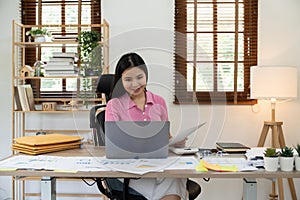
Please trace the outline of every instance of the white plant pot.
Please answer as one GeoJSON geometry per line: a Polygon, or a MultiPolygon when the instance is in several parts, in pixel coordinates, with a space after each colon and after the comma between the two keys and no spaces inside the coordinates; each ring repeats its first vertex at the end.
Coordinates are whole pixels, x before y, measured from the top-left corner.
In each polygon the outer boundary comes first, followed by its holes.
{"type": "Polygon", "coordinates": [[[38,36],[35,36],[34,39],[35,42],[46,42],[46,37],[42,35],[38,36]]]}
{"type": "Polygon", "coordinates": [[[280,157],[280,165],[281,171],[292,171],[294,166],[294,157],[280,157]]]}
{"type": "Polygon", "coordinates": [[[264,157],[264,167],[266,171],[276,171],[278,170],[279,158],[277,157],[264,157]]]}
{"type": "Polygon", "coordinates": [[[299,156],[295,156],[295,169],[298,171],[300,171],[300,157],[299,156]]]}

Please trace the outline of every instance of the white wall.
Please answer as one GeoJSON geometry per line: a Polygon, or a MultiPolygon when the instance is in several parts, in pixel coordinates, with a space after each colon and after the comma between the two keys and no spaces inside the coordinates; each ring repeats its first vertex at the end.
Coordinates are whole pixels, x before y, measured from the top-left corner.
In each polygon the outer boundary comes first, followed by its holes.
{"type": "MultiPolygon", "coordinates": [[[[190,126],[198,121],[205,121],[209,123],[189,139],[188,144],[199,147],[214,147],[215,141],[238,141],[250,146],[256,146],[264,120],[270,119],[270,110],[267,102],[261,102],[257,105],[253,106],[187,105],[172,105],[173,75],[173,58],[172,54],[173,44],[173,18],[174,0],[132,0],[128,1],[120,0],[103,1],[103,16],[110,23],[111,43],[110,59],[113,73],[116,60],[124,53],[130,51],[136,51],[144,57],[150,69],[149,89],[164,96],[168,103],[170,119],[172,123],[172,131],[175,135],[179,129],[190,126]]],[[[259,64],[284,64],[300,66],[298,58],[300,54],[300,12],[300,0],[259,0],[259,64]]],[[[18,0],[6,1],[0,0],[0,24],[1,30],[0,41],[1,79],[1,97],[2,107],[0,115],[2,131],[1,141],[0,158],[10,155],[11,137],[11,21],[18,17],[18,0]]],[[[242,189],[242,181],[233,179],[227,180],[214,179],[207,183],[199,179],[203,192],[198,199],[241,199],[242,189]]],[[[297,127],[300,116],[300,107],[299,100],[278,104],[277,109],[277,118],[284,121],[284,131],[287,145],[292,145],[300,141],[297,127]]],[[[258,199],[266,199],[270,191],[270,180],[258,180],[258,199]]],[[[8,182],[12,179],[7,177],[0,177],[0,187],[11,193],[11,186],[8,182]]],[[[296,188],[300,188],[300,182],[296,179],[296,188]]],[[[288,190],[286,187],[286,199],[290,199],[288,190]]],[[[297,194],[300,198],[300,190],[298,189],[297,194]]],[[[271,143],[267,140],[267,145],[271,143]]]]}
{"type": "MultiPolygon", "coordinates": [[[[109,23],[111,27],[111,49],[110,54],[112,74],[117,60],[124,52],[137,52],[141,54],[148,65],[150,73],[149,78],[149,89],[162,95],[167,99],[173,134],[179,130],[201,121],[208,121],[206,127],[201,129],[189,139],[188,144],[199,147],[214,147],[215,141],[238,141],[250,146],[256,146],[264,120],[270,120],[270,108],[268,102],[261,102],[257,105],[251,106],[191,105],[176,105],[172,104],[173,76],[172,52],[173,48],[173,20],[174,0],[154,0],[150,1],[144,0],[111,0],[103,2],[103,16],[109,23]]],[[[258,63],[262,65],[281,64],[291,65],[299,67],[300,63],[298,59],[300,52],[300,16],[299,12],[300,0],[288,0],[284,1],[278,0],[259,0],[259,58],[258,63]]],[[[215,180],[205,183],[200,180],[204,192],[199,199],[241,199],[242,189],[242,182],[238,180],[215,180]],[[227,195],[228,191],[232,191],[227,195]]],[[[277,118],[284,121],[284,131],[287,145],[292,145],[300,141],[297,123],[300,116],[300,110],[299,100],[292,102],[277,104],[277,118]]],[[[267,199],[270,189],[270,181],[259,180],[258,199],[267,199]]],[[[287,188],[286,198],[290,200],[287,188]]],[[[296,188],[299,188],[299,182],[296,182],[296,188]]],[[[300,197],[300,189],[296,192],[300,197]]],[[[265,145],[270,145],[269,139],[265,145]]]]}
{"type": "MultiPolygon", "coordinates": [[[[11,73],[12,47],[11,49],[12,40],[11,36],[12,30],[12,20],[18,18],[18,0],[6,1],[0,0],[0,11],[1,15],[0,26],[1,30],[0,39],[0,60],[1,62],[0,67],[1,71],[0,76],[0,85],[1,91],[0,95],[1,103],[0,126],[1,127],[0,152],[0,159],[9,156],[11,153],[10,147],[11,149],[12,123],[12,117],[11,113],[12,109],[11,98],[12,86],[11,88],[12,77],[11,73]]],[[[8,196],[11,196],[10,192],[12,187],[11,183],[12,177],[0,177],[0,189],[4,189],[6,192],[0,194],[0,198],[3,199],[8,196]]]]}

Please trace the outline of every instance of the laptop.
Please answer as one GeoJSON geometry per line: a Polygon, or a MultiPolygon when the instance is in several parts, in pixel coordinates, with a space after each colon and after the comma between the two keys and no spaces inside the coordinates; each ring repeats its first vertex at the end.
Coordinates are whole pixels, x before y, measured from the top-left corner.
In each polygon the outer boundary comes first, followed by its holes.
{"type": "Polygon", "coordinates": [[[105,121],[105,139],[106,157],[112,159],[128,159],[151,158],[155,159],[160,158],[167,158],[168,156],[169,139],[170,127],[170,121],[105,121]]]}

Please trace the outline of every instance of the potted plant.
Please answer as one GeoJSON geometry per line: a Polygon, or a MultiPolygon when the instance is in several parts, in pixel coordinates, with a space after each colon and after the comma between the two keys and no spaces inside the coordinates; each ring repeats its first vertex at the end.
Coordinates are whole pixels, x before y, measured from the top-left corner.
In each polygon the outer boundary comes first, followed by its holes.
{"type": "Polygon", "coordinates": [[[33,37],[35,42],[45,42],[46,40],[46,36],[50,37],[51,35],[51,34],[47,29],[43,29],[36,27],[32,27],[31,30],[27,31],[26,34],[29,37],[29,41],[31,41],[31,37],[33,37]]]}
{"type": "Polygon", "coordinates": [[[101,74],[102,72],[102,49],[99,43],[101,37],[99,32],[95,31],[84,31],[82,32],[81,32],[78,39],[79,39],[79,43],[80,61],[80,65],[82,72],[84,76],[97,76],[101,74]]]}
{"type": "Polygon", "coordinates": [[[267,148],[264,153],[264,167],[266,171],[277,171],[278,169],[279,157],[278,159],[279,153],[280,152],[277,152],[275,148],[267,148]]]}
{"type": "Polygon", "coordinates": [[[82,88],[80,92],[80,96],[82,100],[83,104],[84,106],[85,104],[85,108],[88,109],[89,101],[90,99],[94,99],[96,95],[96,93],[93,89],[92,84],[93,86],[93,80],[91,78],[87,77],[84,77],[80,80],[82,80],[81,84],[82,88]]]}
{"type": "Polygon", "coordinates": [[[281,148],[280,157],[280,167],[282,171],[292,171],[293,169],[294,159],[293,148],[289,147],[283,147],[285,148],[281,148]]]}
{"type": "Polygon", "coordinates": [[[300,171],[300,144],[299,143],[295,146],[294,147],[294,148],[296,151],[298,155],[296,156],[295,157],[295,167],[297,171],[300,171]]]}

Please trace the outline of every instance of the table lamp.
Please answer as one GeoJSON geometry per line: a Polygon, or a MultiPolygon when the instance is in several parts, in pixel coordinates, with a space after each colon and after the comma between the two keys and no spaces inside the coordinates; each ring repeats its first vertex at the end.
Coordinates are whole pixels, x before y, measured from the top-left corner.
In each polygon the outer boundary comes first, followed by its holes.
{"type": "Polygon", "coordinates": [[[288,66],[252,66],[251,69],[251,81],[250,79],[251,88],[250,99],[266,99],[271,101],[271,121],[275,121],[275,110],[276,100],[283,100],[297,98],[297,68],[288,66]]]}
{"type": "MultiPolygon", "coordinates": [[[[269,129],[273,130],[272,131],[272,148],[283,148],[286,146],[282,128],[283,121],[275,121],[275,108],[277,100],[284,100],[297,98],[297,68],[289,66],[253,66],[250,70],[250,82],[251,86],[250,99],[263,99],[270,100],[271,104],[271,121],[265,121],[260,137],[258,144],[258,147],[262,147],[264,145],[269,129]]],[[[297,199],[294,184],[292,178],[288,178],[292,199],[297,199]]],[[[283,185],[282,179],[278,178],[279,193],[280,199],[283,199],[283,185]]],[[[272,192],[270,195],[271,198],[277,199],[278,195],[276,194],[275,183],[273,180],[272,188],[272,192]]]]}

